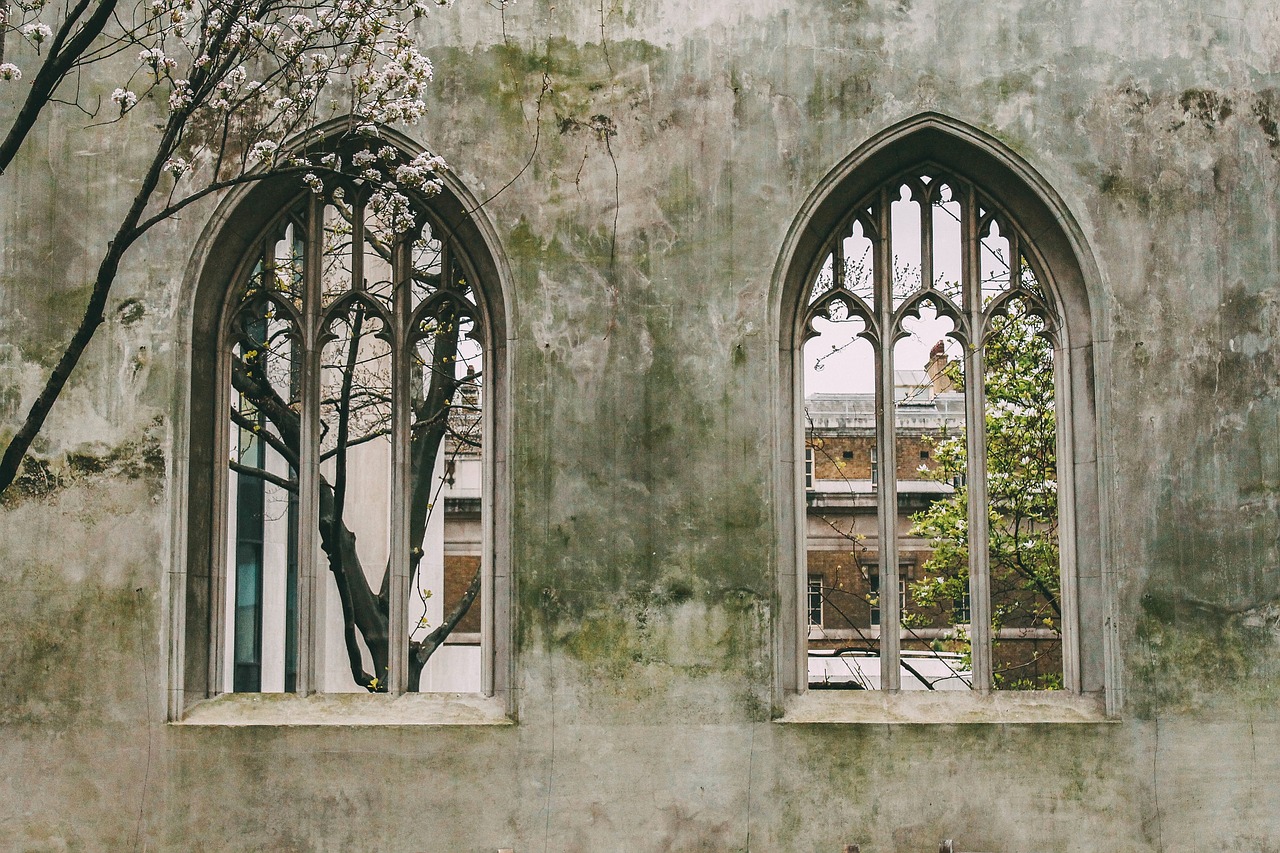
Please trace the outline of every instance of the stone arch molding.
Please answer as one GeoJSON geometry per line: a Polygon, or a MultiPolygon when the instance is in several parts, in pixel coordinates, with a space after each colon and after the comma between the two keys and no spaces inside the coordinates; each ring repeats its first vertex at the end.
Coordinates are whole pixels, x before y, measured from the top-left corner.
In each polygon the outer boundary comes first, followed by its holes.
{"type": "Polygon", "coordinates": [[[946,115],[930,111],[908,118],[871,137],[825,175],[809,194],[787,232],[772,278],[770,307],[779,355],[775,480],[778,532],[778,589],[781,617],[776,632],[776,705],[785,709],[789,697],[806,691],[804,438],[800,351],[806,332],[807,291],[837,230],[849,222],[854,206],[885,182],[918,167],[930,166],[971,183],[1009,214],[1032,245],[1062,326],[1057,331],[1068,379],[1058,396],[1070,465],[1059,464],[1061,478],[1070,495],[1060,509],[1072,532],[1063,538],[1064,580],[1074,595],[1067,684],[1072,692],[1105,701],[1106,713],[1115,714],[1121,704],[1115,653],[1114,580],[1106,563],[1107,520],[1101,493],[1098,411],[1106,403],[1095,376],[1100,274],[1077,221],[1060,195],[1028,162],[990,135],[946,115]]]}
{"type": "MultiPolygon", "coordinates": [[[[165,641],[168,657],[168,718],[178,720],[196,702],[218,693],[210,650],[218,634],[211,623],[213,597],[222,593],[211,588],[213,540],[221,528],[213,509],[217,487],[214,463],[221,443],[215,427],[219,396],[212,391],[213,378],[219,375],[220,341],[234,283],[243,277],[247,254],[300,191],[296,179],[266,179],[234,188],[223,197],[206,222],[188,260],[181,285],[173,410],[171,533],[165,594],[168,610],[165,641]]],[[[484,619],[487,644],[484,692],[508,706],[511,682],[509,556],[510,487],[505,473],[510,453],[509,359],[507,349],[512,276],[496,231],[483,205],[455,173],[442,173],[444,190],[430,201],[431,221],[456,246],[459,262],[475,283],[473,290],[485,334],[487,481],[491,490],[488,497],[486,595],[490,596],[484,619]]],[[[313,129],[284,147],[295,150],[332,147],[349,125],[340,118],[313,129]]],[[[411,157],[427,149],[406,135],[385,127],[378,129],[379,138],[411,157]]]]}

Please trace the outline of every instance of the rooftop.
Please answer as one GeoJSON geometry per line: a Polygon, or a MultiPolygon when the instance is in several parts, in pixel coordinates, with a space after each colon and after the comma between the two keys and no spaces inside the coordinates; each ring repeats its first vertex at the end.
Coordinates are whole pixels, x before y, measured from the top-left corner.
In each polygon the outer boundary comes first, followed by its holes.
{"type": "MultiPolygon", "coordinates": [[[[952,391],[933,393],[928,387],[899,382],[895,387],[900,393],[896,393],[896,422],[899,428],[935,431],[940,429],[959,430],[964,426],[964,393],[952,391]]],[[[874,393],[845,394],[823,393],[808,395],[805,400],[806,421],[809,431],[838,432],[848,430],[875,430],[875,402],[874,393]]],[[[917,374],[924,375],[924,371],[898,371],[898,379],[904,374],[917,374]]]]}

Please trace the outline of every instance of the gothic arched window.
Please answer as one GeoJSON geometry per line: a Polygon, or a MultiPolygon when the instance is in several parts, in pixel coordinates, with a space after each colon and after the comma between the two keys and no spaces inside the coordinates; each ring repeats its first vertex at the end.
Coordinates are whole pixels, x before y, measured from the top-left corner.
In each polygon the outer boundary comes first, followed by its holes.
{"type": "Polygon", "coordinates": [[[192,505],[191,565],[206,548],[208,575],[190,570],[186,600],[186,697],[234,692],[494,692],[494,391],[502,350],[495,349],[494,270],[467,212],[449,192],[433,198],[411,195],[407,206],[365,181],[333,179],[319,192],[299,183],[273,189],[274,216],[248,201],[231,221],[239,263],[223,267],[223,302],[204,326],[203,350],[198,318],[193,379],[210,387],[192,394],[192,495],[209,494],[208,506],[192,505]],[[207,664],[198,660],[192,645],[207,642],[207,664]],[[201,464],[211,466],[202,493],[201,464]],[[254,217],[264,223],[246,236],[254,217]]]}
{"type": "Polygon", "coordinates": [[[1082,553],[1097,553],[1096,524],[1082,533],[1077,522],[1081,509],[1096,517],[1094,473],[1082,469],[1092,454],[1092,402],[1082,397],[1090,359],[1078,339],[1088,332],[1087,317],[1068,317],[1081,300],[1061,297],[1062,284],[1079,291],[1080,269],[1066,254],[1061,229],[1046,237],[1039,206],[1029,212],[1038,230],[1029,229],[1005,197],[1026,198],[1030,191],[1006,192],[1015,179],[1006,173],[994,188],[975,178],[1000,173],[934,126],[878,151],[816,210],[829,224],[810,243],[806,260],[792,274],[790,381],[796,389],[797,459],[806,458],[803,481],[797,468],[797,573],[785,599],[798,602],[796,689],[1101,691],[1101,586],[1081,572],[1082,553]]]}

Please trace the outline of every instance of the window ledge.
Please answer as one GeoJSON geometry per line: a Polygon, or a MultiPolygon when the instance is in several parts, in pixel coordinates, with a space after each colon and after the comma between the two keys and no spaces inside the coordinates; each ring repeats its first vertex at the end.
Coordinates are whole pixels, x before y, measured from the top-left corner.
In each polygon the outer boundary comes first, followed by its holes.
{"type": "Polygon", "coordinates": [[[299,726],[459,726],[513,725],[500,700],[475,694],[459,693],[428,693],[397,696],[358,694],[327,694],[307,696],[262,693],[258,694],[226,694],[199,703],[171,725],[200,727],[299,726]]]}
{"type": "Polygon", "coordinates": [[[783,724],[975,724],[1106,723],[1115,721],[1106,716],[1101,697],[1057,692],[1009,691],[983,695],[950,691],[888,694],[869,691],[808,691],[786,698],[783,716],[774,721],[783,724]]]}

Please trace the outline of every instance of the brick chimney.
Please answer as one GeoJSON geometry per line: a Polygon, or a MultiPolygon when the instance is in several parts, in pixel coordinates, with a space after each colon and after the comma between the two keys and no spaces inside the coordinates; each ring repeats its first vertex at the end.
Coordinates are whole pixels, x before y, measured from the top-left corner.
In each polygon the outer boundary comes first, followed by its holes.
{"type": "Polygon", "coordinates": [[[930,350],[929,358],[926,368],[927,375],[931,384],[932,391],[934,395],[955,390],[950,378],[946,374],[945,369],[948,363],[944,343],[941,339],[930,350]]]}

